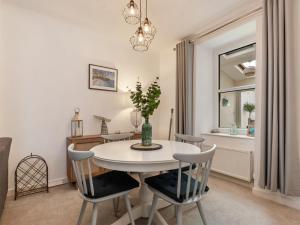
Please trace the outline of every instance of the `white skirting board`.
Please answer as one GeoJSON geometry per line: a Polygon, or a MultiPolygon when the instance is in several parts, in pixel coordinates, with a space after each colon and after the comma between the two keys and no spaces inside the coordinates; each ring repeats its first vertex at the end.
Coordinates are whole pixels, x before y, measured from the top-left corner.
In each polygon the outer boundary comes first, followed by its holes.
{"type": "Polygon", "coordinates": [[[259,188],[260,187],[254,187],[252,190],[253,194],[257,195],[258,196],[272,201],[286,206],[300,210],[300,197],[291,196],[287,196],[282,194],[278,192],[273,192],[259,188]]]}
{"type": "MultiPolygon", "coordinates": [[[[68,180],[66,176],[65,178],[61,178],[49,180],[49,187],[52,187],[68,183],[68,180]]],[[[14,196],[14,189],[15,191],[14,186],[13,188],[9,188],[7,193],[7,197],[14,196]]]]}

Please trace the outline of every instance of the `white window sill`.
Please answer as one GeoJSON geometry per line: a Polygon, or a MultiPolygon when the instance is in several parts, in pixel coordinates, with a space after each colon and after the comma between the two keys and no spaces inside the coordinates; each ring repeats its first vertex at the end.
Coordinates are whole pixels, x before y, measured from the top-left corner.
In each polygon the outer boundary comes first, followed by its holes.
{"type": "Polygon", "coordinates": [[[236,138],[245,139],[249,139],[253,140],[256,138],[254,137],[253,137],[245,135],[231,135],[227,133],[202,133],[202,135],[218,136],[221,137],[236,138]]]}

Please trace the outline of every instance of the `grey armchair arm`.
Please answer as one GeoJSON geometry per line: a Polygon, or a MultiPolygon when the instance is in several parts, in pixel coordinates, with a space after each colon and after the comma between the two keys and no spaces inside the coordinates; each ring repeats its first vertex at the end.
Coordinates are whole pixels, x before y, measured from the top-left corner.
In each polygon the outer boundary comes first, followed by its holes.
{"type": "Polygon", "coordinates": [[[4,204],[5,202],[8,189],[8,163],[10,148],[12,140],[11,138],[0,138],[0,218],[1,216],[4,208],[4,204]]]}

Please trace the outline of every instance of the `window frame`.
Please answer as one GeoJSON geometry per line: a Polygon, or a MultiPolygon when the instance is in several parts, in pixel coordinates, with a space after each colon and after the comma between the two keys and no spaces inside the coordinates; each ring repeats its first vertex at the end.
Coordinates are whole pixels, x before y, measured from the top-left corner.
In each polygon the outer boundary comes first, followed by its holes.
{"type": "MultiPolygon", "coordinates": [[[[254,90],[255,93],[256,89],[256,84],[239,86],[235,87],[225,88],[221,89],[221,82],[220,76],[221,68],[221,61],[220,59],[223,54],[229,54],[227,53],[237,52],[243,49],[254,45],[256,46],[256,42],[253,42],[253,43],[245,45],[241,47],[225,52],[218,54],[218,86],[217,84],[218,90],[217,89],[218,99],[218,128],[223,129],[227,129],[231,127],[221,127],[220,124],[220,108],[221,94],[223,93],[236,92],[241,91],[245,91],[254,90]]],[[[237,129],[247,129],[241,127],[237,129]]]]}

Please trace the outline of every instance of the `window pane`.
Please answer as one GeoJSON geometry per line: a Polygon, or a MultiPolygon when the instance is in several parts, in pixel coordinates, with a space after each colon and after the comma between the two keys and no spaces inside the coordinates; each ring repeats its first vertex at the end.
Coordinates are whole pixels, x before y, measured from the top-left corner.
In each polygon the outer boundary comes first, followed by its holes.
{"type": "Polygon", "coordinates": [[[256,46],[257,45],[253,44],[219,55],[219,75],[220,79],[219,84],[219,89],[223,89],[242,86],[255,84],[256,57],[256,46]]]}
{"type": "Polygon", "coordinates": [[[236,91],[232,92],[220,93],[219,96],[219,119],[220,117],[219,124],[220,128],[229,128],[235,126],[239,128],[246,128],[249,122],[254,123],[255,119],[255,111],[250,113],[244,110],[245,103],[249,107],[245,107],[249,110],[255,106],[255,89],[250,90],[236,91]],[[250,115],[251,121],[249,121],[249,113],[250,115]]]}

